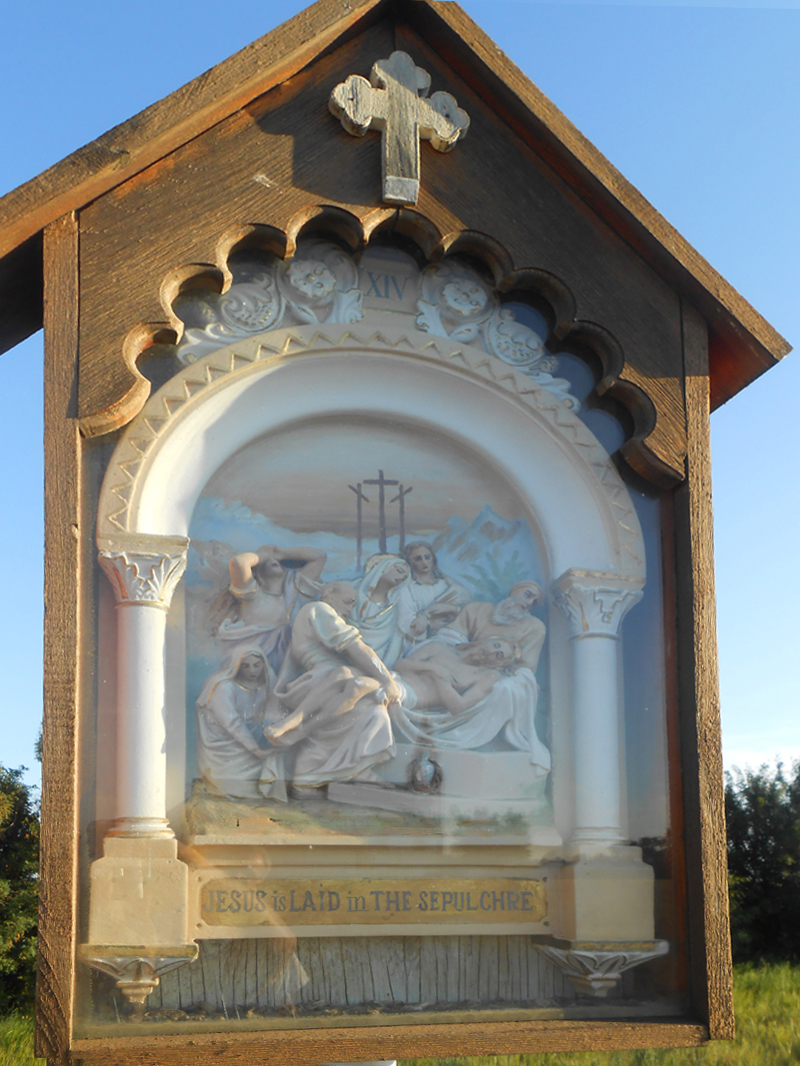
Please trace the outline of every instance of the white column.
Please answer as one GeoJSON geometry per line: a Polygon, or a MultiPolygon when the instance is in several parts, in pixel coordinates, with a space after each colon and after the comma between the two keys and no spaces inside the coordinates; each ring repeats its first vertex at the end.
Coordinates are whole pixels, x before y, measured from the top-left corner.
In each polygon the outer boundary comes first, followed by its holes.
{"type": "Polygon", "coordinates": [[[129,535],[118,541],[100,544],[99,562],[113,586],[117,603],[117,819],[111,835],[141,837],[174,837],[166,818],[165,642],[166,618],[174,591],[185,570],[188,539],[129,535]]]}
{"type": "Polygon", "coordinates": [[[620,741],[622,694],[619,689],[619,648],[621,623],[628,610],[642,598],[642,585],[610,573],[570,569],[555,583],[552,596],[569,620],[573,653],[573,728],[575,791],[575,824],[572,843],[612,844],[623,842],[622,828],[620,741]]]}

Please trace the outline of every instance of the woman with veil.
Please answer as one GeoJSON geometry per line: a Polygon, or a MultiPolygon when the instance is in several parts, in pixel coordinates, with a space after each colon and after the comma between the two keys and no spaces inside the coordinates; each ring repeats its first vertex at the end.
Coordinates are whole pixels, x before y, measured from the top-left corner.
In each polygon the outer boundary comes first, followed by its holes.
{"type": "Polygon", "coordinates": [[[275,677],[262,648],[256,644],[245,644],[235,647],[219,668],[207,680],[197,702],[197,724],[196,747],[198,773],[202,777],[206,790],[214,794],[233,799],[263,799],[265,794],[259,787],[270,784],[276,775],[263,767],[271,749],[262,746],[267,702],[275,677]]]}
{"type": "Polygon", "coordinates": [[[384,664],[391,669],[403,651],[404,637],[398,626],[398,598],[401,590],[409,581],[410,571],[408,563],[400,557],[392,554],[371,555],[366,564],[366,572],[357,588],[358,595],[356,607],[348,620],[358,628],[364,642],[375,651],[384,664]]]}

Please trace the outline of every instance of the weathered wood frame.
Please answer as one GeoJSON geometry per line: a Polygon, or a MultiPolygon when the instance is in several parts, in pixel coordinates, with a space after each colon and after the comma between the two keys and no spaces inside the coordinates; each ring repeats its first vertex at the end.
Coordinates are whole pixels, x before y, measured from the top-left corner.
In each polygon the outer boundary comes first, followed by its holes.
{"type": "MultiPolygon", "coordinates": [[[[36,1053],[54,1064],[82,1060],[91,1063],[195,1062],[201,1049],[228,1063],[251,1061],[255,1050],[265,1062],[305,1063],[340,1060],[696,1045],[733,1036],[733,1021],[713,587],[709,421],[712,388],[725,399],[786,351],[785,343],[694,253],[507,61],[498,59],[487,39],[453,3],[324,2],[269,37],[267,77],[263,55],[255,44],[218,77],[216,98],[207,93],[189,121],[179,122],[187,103],[178,93],[113,140],[128,145],[124,161],[88,154],[81,162],[80,190],[55,174],[52,199],[31,213],[32,190],[5,198],[3,274],[36,275],[36,262],[43,262],[46,414],[45,701],[41,909],[36,1053]],[[685,867],[690,1009],[686,1018],[664,1021],[557,1021],[489,1022],[473,1019],[454,1024],[117,1038],[109,1041],[74,1039],[72,1030],[76,983],[79,836],[78,781],[81,691],[92,665],[85,660],[87,568],[92,565],[92,516],[84,514],[83,472],[86,450],[98,446],[82,434],[79,416],[80,208],[93,196],[103,195],[294,73],[335,41],[352,39],[359,18],[368,27],[388,10],[415,8],[416,31],[439,32],[442,54],[464,78],[467,62],[460,40],[467,32],[481,65],[478,75],[503,121],[519,134],[525,107],[536,113],[540,148],[548,162],[637,253],[673,278],[680,302],[686,452],[684,480],[665,491],[663,537],[674,694],[671,723],[673,830],[684,838],[678,857],[685,867]],[[732,336],[747,337],[734,358],[724,355],[732,336]],[[708,293],[713,289],[731,321],[720,327],[722,313],[708,293]],[[744,349],[754,352],[752,370],[745,371],[744,349]],[[564,144],[573,155],[565,163],[564,144]]],[[[34,285],[11,317],[5,341],[14,342],[36,327],[38,290],[34,285]]]]}

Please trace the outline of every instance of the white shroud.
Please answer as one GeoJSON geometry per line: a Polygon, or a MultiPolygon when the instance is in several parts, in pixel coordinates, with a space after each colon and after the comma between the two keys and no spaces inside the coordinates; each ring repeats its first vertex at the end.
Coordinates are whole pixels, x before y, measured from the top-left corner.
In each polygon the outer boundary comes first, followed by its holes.
{"type": "Polygon", "coordinates": [[[417,701],[407,680],[396,678],[407,693],[400,706],[391,706],[392,723],[410,740],[426,747],[447,750],[472,750],[480,748],[500,736],[513,748],[529,753],[536,777],[544,776],[551,768],[550,752],[537,736],[535,720],[539,688],[533,672],[527,668],[520,668],[512,675],[499,680],[486,697],[470,709],[454,716],[445,711],[418,711],[413,709],[417,701]]]}

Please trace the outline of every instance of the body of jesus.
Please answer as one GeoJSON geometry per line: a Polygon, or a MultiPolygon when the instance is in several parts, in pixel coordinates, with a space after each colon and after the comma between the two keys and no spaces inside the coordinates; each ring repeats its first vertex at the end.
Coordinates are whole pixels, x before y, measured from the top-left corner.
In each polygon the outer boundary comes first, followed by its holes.
{"type": "Polygon", "coordinates": [[[518,648],[502,638],[491,637],[483,640],[453,647],[431,641],[404,659],[399,660],[394,667],[396,673],[411,686],[416,697],[416,710],[428,710],[443,708],[454,716],[469,710],[487,696],[495,684],[504,676],[500,669],[511,666],[518,657],[518,648]]]}

